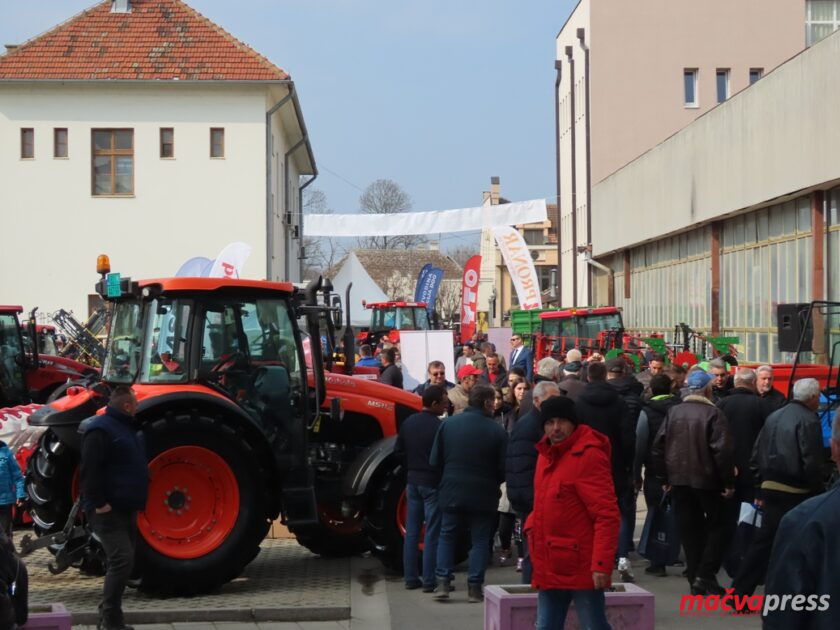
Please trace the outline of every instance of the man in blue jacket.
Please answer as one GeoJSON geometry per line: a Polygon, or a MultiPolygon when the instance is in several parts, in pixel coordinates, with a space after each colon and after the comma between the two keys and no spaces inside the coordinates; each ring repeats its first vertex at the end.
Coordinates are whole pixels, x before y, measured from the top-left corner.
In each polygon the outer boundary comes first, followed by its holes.
{"type": "Polygon", "coordinates": [[[435,587],[435,566],[441,519],[438,504],[439,470],[430,464],[430,453],[441,422],[440,417],[448,411],[449,403],[446,388],[442,385],[427,385],[422,394],[423,410],[408,417],[400,428],[393,454],[404,463],[407,471],[407,518],[404,545],[404,572],[405,588],[411,590],[423,586],[423,592],[433,592],[435,587]],[[423,522],[426,526],[424,539],[422,582],[418,577],[418,549],[423,522]]]}
{"type": "Polygon", "coordinates": [[[522,336],[518,333],[514,333],[511,338],[511,352],[509,365],[509,369],[519,367],[525,370],[526,379],[531,382],[533,378],[533,356],[530,349],[523,344],[522,336]]]}
{"type": "Polygon", "coordinates": [[[477,385],[470,390],[467,409],[442,423],[432,448],[430,463],[441,470],[441,479],[438,491],[438,504],[443,513],[438,547],[436,572],[437,580],[436,600],[448,600],[451,588],[450,577],[454,559],[454,549],[459,530],[468,527],[471,537],[468,570],[468,596],[470,602],[482,602],[484,576],[490,553],[490,542],[495,531],[501,483],[505,480],[505,459],[508,435],[493,418],[495,391],[491,386],[477,385]]]}
{"type": "Polygon", "coordinates": [[[83,422],[79,429],[83,433],[80,472],[82,505],[105,552],[107,567],[100,610],[99,628],[105,630],[124,630],[132,627],[125,625],[122,607],[122,596],[133,568],[137,530],[136,525],[137,511],[145,509],[149,481],[146,452],[143,438],[133,425],[138,401],[129,387],[118,387],[113,390],[105,413],[83,422]]]}

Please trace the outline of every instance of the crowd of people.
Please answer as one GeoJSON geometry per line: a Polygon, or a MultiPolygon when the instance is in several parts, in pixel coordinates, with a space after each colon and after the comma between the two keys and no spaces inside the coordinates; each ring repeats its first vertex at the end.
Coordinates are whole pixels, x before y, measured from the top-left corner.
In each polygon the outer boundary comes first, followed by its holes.
{"type": "MultiPolygon", "coordinates": [[[[682,550],[672,561],[651,561],[644,571],[653,576],[666,576],[671,565],[684,575],[691,595],[722,596],[728,591],[717,580],[723,565],[733,578],[729,593],[749,597],[761,583],[770,591],[793,595],[835,593],[840,585],[820,571],[821,558],[813,546],[790,536],[780,541],[779,531],[829,528],[836,516],[824,511],[838,500],[835,490],[825,493],[828,446],[819,417],[820,385],[814,378],[794,382],[790,401],[774,388],[772,367],[733,367],[720,358],[687,368],[669,363],[657,353],[645,357],[643,370],[637,374],[629,358],[619,356],[606,361],[597,352],[587,357],[570,349],[562,359],[544,358],[536,364],[521,336],[514,333],[507,358],[489,344],[467,343],[457,361],[456,384],[447,380],[443,362],[435,361],[428,365],[428,380],[415,390],[423,397],[423,411],[409,418],[400,428],[397,445],[408,471],[408,521],[404,551],[405,587],[421,589],[442,601],[450,598],[456,549],[469,536],[467,595],[470,602],[481,602],[485,571],[499,540],[499,561],[506,562],[516,553],[523,581],[539,590],[537,628],[561,628],[572,600],[585,627],[606,628],[604,592],[614,576],[627,583],[635,579],[628,556],[636,548],[636,502],[640,491],[651,513],[667,501],[672,506],[682,550]],[[747,543],[735,535],[745,503],[763,514],[759,529],[747,543]],[[803,553],[813,562],[815,575],[792,577],[781,558],[803,553]],[[426,527],[421,567],[418,545],[424,523],[426,527]],[[522,546],[515,552],[511,550],[520,530],[522,546]]],[[[835,426],[830,441],[832,457],[840,466],[840,427],[835,426]]],[[[782,613],[768,612],[768,624],[782,613]]],[[[834,548],[834,541],[820,540],[824,547],[834,548]]],[[[791,621],[789,608],[780,626],[791,621]]]]}

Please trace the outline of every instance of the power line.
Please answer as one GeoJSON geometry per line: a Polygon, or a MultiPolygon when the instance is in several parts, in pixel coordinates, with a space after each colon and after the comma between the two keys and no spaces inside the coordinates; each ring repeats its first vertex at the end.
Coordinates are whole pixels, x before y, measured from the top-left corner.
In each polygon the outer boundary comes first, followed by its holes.
{"type": "Polygon", "coordinates": [[[336,172],[321,164],[320,168],[327,172],[331,174],[345,183],[358,190],[364,193],[364,189],[355,184],[336,172]]]}

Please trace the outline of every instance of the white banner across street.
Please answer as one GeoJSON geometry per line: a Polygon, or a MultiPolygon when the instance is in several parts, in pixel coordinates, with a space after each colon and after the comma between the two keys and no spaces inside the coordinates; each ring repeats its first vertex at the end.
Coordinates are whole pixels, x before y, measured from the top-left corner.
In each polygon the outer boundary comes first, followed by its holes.
{"type": "Polygon", "coordinates": [[[438,211],[385,214],[351,214],[305,215],[304,220],[304,232],[306,236],[338,237],[373,236],[392,236],[445,233],[480,230],[502,226],[542,222],[547,219],[546,203],[544,199],[462,209],[438,211]]]}

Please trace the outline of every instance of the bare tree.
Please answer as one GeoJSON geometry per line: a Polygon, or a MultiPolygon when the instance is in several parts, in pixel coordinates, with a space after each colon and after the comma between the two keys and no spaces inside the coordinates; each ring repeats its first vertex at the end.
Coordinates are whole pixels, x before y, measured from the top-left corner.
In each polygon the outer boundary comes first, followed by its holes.
{"type": "Polygon", "coordinates": [[[479,254],[478,248],[477,244],[469,245],[471,244],[460,244],[453,247],[447,251],[447,255],[455,261],[459,266],[463,268],[468,260],[473,256],[479,254]]]}
{"type": "MultiPolygon", "coordinates": [[[[365,214],[391,214],[408,212],[412,211],[413,203],[411,197],[402,188],[399,184],[389,179],[379,179],[368,185],[359,198],[360,213],[365,214]]],[[[359,247],[365,249],[412,249],[425,242],[426,238],[420,235],[402,235],[398,236],[373,236],[361,237],[357,239],[359,247]]]]}
{"type": "MultiPolygon", "coordinates": [[[[304,279],[310,279],[334,267],[335,265],[346,252],[337,239],[329,237],[308,237],[304,236],[303,243],[306,254],[304,269],[304,279]]],[[[328,204],[326,194],[318,189],[304,189],[303,194],[303,214],[333,214],[332,210],[328,204]]],[[[304,234],[305,234],[305,220],[304,222],[304,234]]]]}
{"type": "Polygon", "coordinates": [[[452,280],[446,280],[442,282],[439,288],[437,298],[437,309],[442,321],[447,323],[460,321],[461,297],[461,282],[460,279],[456,281],[452,280]]]}

